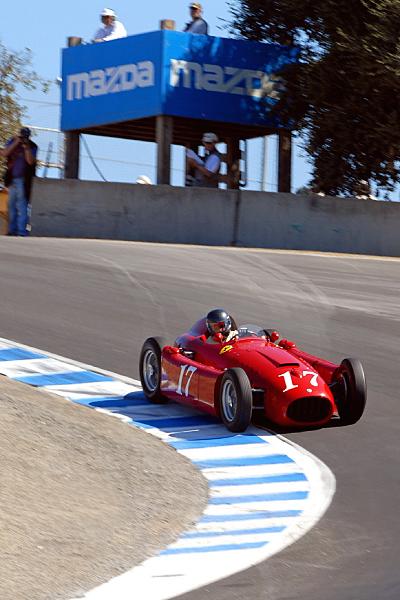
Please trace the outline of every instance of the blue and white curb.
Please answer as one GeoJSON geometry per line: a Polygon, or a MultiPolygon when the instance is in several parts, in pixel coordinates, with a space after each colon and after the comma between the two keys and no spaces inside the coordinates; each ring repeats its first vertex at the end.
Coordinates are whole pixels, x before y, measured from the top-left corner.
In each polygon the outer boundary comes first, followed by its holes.
{"type": "Polygon", "coordinates": [[[209,500],[206,509],[193,529],[182,534],[177,541],[140,565],[85,594],[85,600],[132,600],[140,589],[140,597],[149,600],[166,600],[248,568],[264,560],[292,543],[313,527],[329,506],[335,490],[335,479],[329,468],[311,454],[282,437],[252,427],[243,434],[233,434],[213,418],[178,404],[156,405],[147,402],[138,381],[0,338],[0,373],[12,379],[38,387],[73,401],[114,415],[160,438],[192,461],[209,483],[209,500]]]}

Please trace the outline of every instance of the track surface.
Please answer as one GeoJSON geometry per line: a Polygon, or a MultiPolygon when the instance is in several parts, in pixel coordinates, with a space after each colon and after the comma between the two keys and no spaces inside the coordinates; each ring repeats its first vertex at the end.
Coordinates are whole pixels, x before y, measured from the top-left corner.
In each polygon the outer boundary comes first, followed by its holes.
{"type": "Polygon", "coordinates": [[[172,339],[211,307],[224,305],[239,321],[258,322],[268,328],[275,327],[306,350],[337,361],[346,356],[358,356],[364,362],[369,388],[368,408],[364,420],[352,427],[286,434],[290,438],[323,460],[337,476],[337,491],[331,507],[316,527],[301,540],[263,564],[206,588],[182,596],[180,600],[232,600],[245,597],[249,600],[288,600],[294,598],[313,600],[397,600],[400,596],[398,503],[400,482],[398,353],[400,342],[400,261],[392,260],[211,248],[179,247],[113,242],[0,238],[0,326],[1,336],[134,377],[138,376],[137,361],[143,339],[156,332],[172,339]]]}

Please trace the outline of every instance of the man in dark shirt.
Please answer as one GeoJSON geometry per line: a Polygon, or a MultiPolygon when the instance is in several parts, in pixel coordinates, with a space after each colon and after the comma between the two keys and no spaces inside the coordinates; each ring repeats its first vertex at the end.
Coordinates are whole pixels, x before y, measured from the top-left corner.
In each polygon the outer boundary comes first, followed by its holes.
{"type": "Polygon", "coordinates": [[[7,170],[4,183],[8,189],[8,204],[9,222],[8,235],[16,235],[23,236],[27,235],[28,213],[28,209],[32,180],[35,173],[36,159],[38,147],[35,143],[30,140],[31,131],[25,127],[20,130],[19,135],[9,140],[5,146],[0,152],[3,157],[7,159],[7,170]]]}
{"type": "Polygon", "coordinates": [[[202,7],[200,3],[196,2],[192,2],[189,6],[190,11],[192,20],[188,23],[186,25],[184,29],[185,32],[200,34],[208,34],[208,25],[206,21],[202,17],[202,7]]]}

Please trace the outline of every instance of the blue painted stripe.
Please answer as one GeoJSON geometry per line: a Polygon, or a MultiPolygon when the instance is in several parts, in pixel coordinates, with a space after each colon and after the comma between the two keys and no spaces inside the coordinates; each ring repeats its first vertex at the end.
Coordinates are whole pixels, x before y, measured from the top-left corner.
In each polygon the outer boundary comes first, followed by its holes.
{"type": "Polygon", "coordinates": [[[170,442],[171,446],[178,450],[207,448],[211,447],[230,446],[253,444],[259,444],[261,443],[266,444],[270,443],[254,435],[238,435],[232,436],[231,436],[193,440],[189,440],[170,442]]]}
{"type": "Polygon", "coordinates": [[[280,533],[288,526],[279,526],[262,528],[246,529],[239,530],[219,531],[204,531],[185,533],[180,537],[187,539],[191,539],[213,537],[224,536],[229,535],[233,536],[240,535],[246,535],[274,533],[280,533]]]}
{"type": "Polygon", "coordinates": [[[73,401],[79,404],[95,407],[106,408],[124,408],[144,406],[149,406],[149,401],[143,396],[136,398],[127,399],[126,396],[103,397],[99,396],[92,397],[77,399],[73,401]]]}
{"type": "Polygon", "coordinates": [[[23,349],[24,348],[11,348],[7,349],[0,349],[0,361],[4,361],[25,360],[32,359],[47,358],[47,356],[42,354],[23,349]]]}
{"type": "Polygon", "coordinates": [[[280,454],[270,454],[265,456],[245,457],[245,456],[234,458],[206,459],[197,461],[192,459],[192,462],[197,466],[202,469],[218,467],[237,466],[252,466],[268,464],[279,464],[292,463],[295,461],[286,455],[280,454]]]}
{"type": "Polygon", "coordinates": [[[259,548],[267,544],[269,541],[263,541],[259,542],[255,542],[232,544],[226,544],[213,546],[199,547],[177,548],[173,548],[167,549],[159,553],[161,555],[185,554],[194,553],[204,553],[225,551],[234,550],[242,550],[259,548]]]}
{"type": "Polygon", "coordinates": [[[147,425],[161,429],[190,427],[203,426],[208,425],[219,422],[216,418],[210,417],[203,415],[198,416],[184,417],[180,417],[161,419],[138,419],[138,422],[147,425]]]}
{"type": "Polygon", "coordinates": [[[16,377],[12,379],[34,386],[63,385],[68,384],[79,384],[95,382],[109,381],[113,381],[112,377],[102,375],[94,372],[81,370],[83,371],[45,374],[39,374],[21,377],[16,377]]]}
{"type": "Polygon", "coordinates": [[[153,425],[148,425],[134,419],[136,418],[132,417],[132,423],[139,428],[145,430],[158,429],[153,425]]]}
{"type": "Polygon", "coordinates": [[[232,521],[236,522],[239,521],[243,521],[263,519],[286,518],[291,518],[298,517],[302,514],[302,510],[280,510],[278,511],[257,511],[243,514],[205,515],[199,520],[199,523],[210,523],[214,522],[219,523],[232,521]]]}
{"type": "Polygon", "coordinates": [[[209,480],[209,484],[213,487],[242,485],[253,485],[273,483],[288,482],[307,481],[306,477],[303,473],[298,472],[292,473],[274,475],[255,477],[245,477],[230,479],[209,480]]]}
{"type": "Polygon", "coordinates": [[[307,498],[309,494],[308,491],[294,491],[292,492],[286,492],[266,494],[243,496],[227,496],[211,498],[209,499],[209,503],[215,505],[239,503],[265,502],[276,501],[282,501],[303,500],[307,498]]]}

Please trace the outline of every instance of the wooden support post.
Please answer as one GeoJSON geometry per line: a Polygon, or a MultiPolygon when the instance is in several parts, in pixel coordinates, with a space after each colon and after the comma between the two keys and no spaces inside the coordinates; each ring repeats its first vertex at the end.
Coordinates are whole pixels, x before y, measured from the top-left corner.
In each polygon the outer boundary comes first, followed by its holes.
{"type": "Polygon", "coordinates": [[[67,38],[67,45],[68,47],[72,47],[76,46],[81,45],[83,40],[81,39],[83,38],[75,36],[71,36],[67,38]]]}
{"type": "Polygon", "coordinates": [[[161,115],[156,117],[156,132],[157,154],[157,184],[170,184],[170,173],[171,153],[171,149],[173,129],[173,117],[161,115]]]}
{"type": "Polygon", "coordinates": [[[278,192],[291,193],[291,169],[292,149],[291,130],[280,130],[279,133],[278,167],[278,192]]]}
{"type": "Polygon", "coordinates": [[[65,167],[64,176],[65,178],[78,179],[79,177],[80,148],[80,136],[79,132],[75,131],[65,132],[65,167]]]}
{"type": "Polygon", "coordinates": [[[240,139],[231,137],[226,139],[227,149],[226,157],[227,167],[227,185],[228,189],[239,189],[240,173],[240,159],[241,155],[240,148],[240,139]]]}
{"type": "Polygon", "coordinates": [[[160,21],[160,29],[163,30],[175,30],[175,21],[170,19],[164,19],[160,21]]]}
{"type": "MultiPolygon", "coordinates": [[[[79,179],[80,146],[80,134],[76,131],[70,131],[65,133],[65,155],[64,178],[79,179]]],[[[75,36],[71,36],[67,38],[67,43],[68,47],[72,47],[80,45],[82,42],[82,38],[75,36]]]]}

